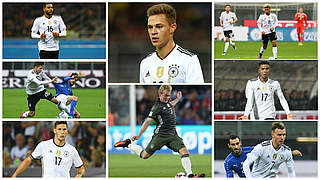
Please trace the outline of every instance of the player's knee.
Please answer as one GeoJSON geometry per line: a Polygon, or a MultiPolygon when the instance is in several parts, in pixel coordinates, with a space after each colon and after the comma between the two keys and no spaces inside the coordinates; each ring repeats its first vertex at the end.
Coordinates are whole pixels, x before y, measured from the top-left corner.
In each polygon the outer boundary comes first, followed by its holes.
{"type": "Polygon", "coordinates": [[[187,153],[182,155],[181,154],[181,159],[184,158],[191,156],[187,153]]]}

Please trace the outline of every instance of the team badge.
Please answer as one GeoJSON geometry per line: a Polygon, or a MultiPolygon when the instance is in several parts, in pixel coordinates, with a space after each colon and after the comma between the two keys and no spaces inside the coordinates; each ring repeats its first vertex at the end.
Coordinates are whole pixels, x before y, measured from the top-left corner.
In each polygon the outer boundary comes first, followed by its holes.
{"type": "Polygon", "coordinates": [[[56,154],[59,156],[61,156],[61,151],[59,150],[57,150],[56,154]]]}
{"type": "Polygon", "coordinates": [[[51,21],[48,21],[48,24],[51,25],[52,24],[51,21]]]}
{"type": "Polygon", "coordinates": [[[64,157],[68,157],[69,156],[69,152],[68,151],[64,151],[63,154],[64,157]]]}
{"type": "Polygon", "coordinates": [[[265,87],[262,87],[262,90],[265,91],[267,90],[267,87],[263,86],[265,87]]]}
{"type": "Polygon", "coordinates": [[[281,154],[280,156],[280,160],[284,160],[284,155],[281,154]]]}
{"type": "Polygon", "coordinates": [[[179,73],[179,68],[178,70],[179,66],[177,64],[173,64],[170,66],[169,67],[168,75],[172,78],[176,77],[179,73]]]}
{"type": "Polygon", "coordinates": [[[273,154],[273,159],[276,160],[277,156],[277,154],[273,154]]]}

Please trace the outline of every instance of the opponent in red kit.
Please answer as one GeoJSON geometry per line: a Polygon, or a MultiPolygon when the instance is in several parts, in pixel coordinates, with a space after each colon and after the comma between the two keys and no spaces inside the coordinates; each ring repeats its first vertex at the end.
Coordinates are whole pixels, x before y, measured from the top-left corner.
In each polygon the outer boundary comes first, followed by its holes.
{"type": "Polygon", "coordinates": [[[306,26],[306,30],[308,30],[307,17],[308,16],[304,13],[303,12],[303,8],[300,8],[299,11],[299,13],[296,13],[295,17],[295,21],[297,21],[297,32],[299,41],[298,45],[300,46],[304,45],[302,44],[303,38],[304,29],[306,26]]]}

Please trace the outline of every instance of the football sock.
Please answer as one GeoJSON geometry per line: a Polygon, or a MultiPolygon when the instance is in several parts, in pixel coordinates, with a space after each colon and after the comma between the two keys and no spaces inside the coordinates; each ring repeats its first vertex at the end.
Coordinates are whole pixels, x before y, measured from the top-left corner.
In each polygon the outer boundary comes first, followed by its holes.
{"type": "Polygon", "coordinates": [[[261,47],[260,54],[264,54],[262,53],[266,50],[262,47],[261,47]]]}
{"type": "Polygon", "coordinates": [[[229,46],[229,42],[225,42],[225,47],[224,52],[226,53],[229,46]]]}
{"type": "Polygon", "coordinates": [[[276,58],[277,58],[277,47],[275,45],[272,50],[273,50],[273,57],[276,58]]]}
{"type": "Polygon", "coordinates": [[[24,112],[22,116],[25,118],[28,117],[30,111],[26,111],[28,112],[24,112]]]}
{"type": "Polygon", "coordinates": [[[301,37],[300,39],[300,34],[298,32],[297,36],[298,34],[298,40],[300,43],[301,37]]]}
{"type": "Polygon", "coordinates": [[[69,114],[70,113],[70,109],[68,109],[66,105],[60,102],[59,101],[58,105],[57,105],[60,110],[63,110],[69,114]]]}
{"type": "Polygon", "coordinates": [[[301,34],[300,37],[300,41],[302,44],[303,40],[303,34],[301,34]]]}
{"type": "Polygon", "coordinates": [[[234,44],[230,38],[230,43],[233,47],[235,44],[235,42],[234,44]]]}
{"type": "Polygon", "coordinates": [[[187,175],[192,174],[191,163],[189,156],[189,154],[185,154],[181,156],[181,162],[183,167],[187,174],[187,175]]]}
{"type": "Polygon", "coordinates": [[[141,157],[141,152],[142,154],[143,148],[142,147],[136,144],[129,144],[128,147],[131,151],[132,152],[134,152],[136,154],[140,157],[141,157]]]}
{"type": "Polygon", "coordinates": [[[77,101],[76,100],[72,100],[71,102],[71,106],[69,114],[69,116],[73,116],[74,112],[73,114],[76,104],[77,104],[77,101]]]}

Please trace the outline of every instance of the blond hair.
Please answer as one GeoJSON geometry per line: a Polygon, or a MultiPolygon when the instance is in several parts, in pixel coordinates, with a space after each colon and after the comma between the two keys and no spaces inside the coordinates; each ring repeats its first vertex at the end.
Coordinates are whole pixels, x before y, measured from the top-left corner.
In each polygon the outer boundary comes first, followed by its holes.
{"type": "Polygon", "coordinates": [[[171,6],[167,4],[158,4],[151,7],[147,10],[147,16],[148,18],[153,15],[164,14],[166,17],[169,24],[169,25],[177,23],[176,22],[176,10],[171,6]]]}
{"type": "Polygon", "coordinates": [[[281,129],[282,130],[286,128],[285,125],[281,122],[273,122],[272,125],[272,129],[273,133],[276,129],[281,129]]]}
{"type": "Polygon", "coordinates": [[[158,91],[160,95],[161,93],[162,95],[163,91],[168,90],[170,93],[172,90],[172,86],[170,85],[161,85],[158,91]]]}

